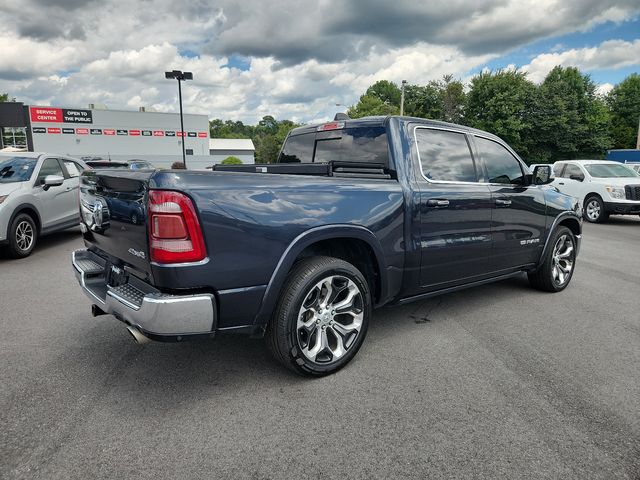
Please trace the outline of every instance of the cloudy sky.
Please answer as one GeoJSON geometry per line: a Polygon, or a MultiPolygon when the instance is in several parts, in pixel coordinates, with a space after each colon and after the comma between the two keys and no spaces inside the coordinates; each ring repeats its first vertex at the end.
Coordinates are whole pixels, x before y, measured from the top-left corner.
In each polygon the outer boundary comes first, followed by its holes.
{"type": "Polygon", "coordinates": [[[176,83],[164,79],[164,70],[179,69],[193,71],[195,80],[184,85],[185,112],[254,123],[265,114],[300,121],[322,120],[343,109],[334,104],[352,105],[366,88],[379,78],[421,84],[449,73],[465,81],[484,68],[519,68],[538,83],[554,65],[574,65],[589,73],[604,92],[631,72],[640,72],[640,2],[636,0],[393,0],[235,0],[1,0],[0,9],[0,91],[28,104],[80,107],[99,102],[113,109],[136,109],[142,105],[161,111],[177,111],[176,83]]]}

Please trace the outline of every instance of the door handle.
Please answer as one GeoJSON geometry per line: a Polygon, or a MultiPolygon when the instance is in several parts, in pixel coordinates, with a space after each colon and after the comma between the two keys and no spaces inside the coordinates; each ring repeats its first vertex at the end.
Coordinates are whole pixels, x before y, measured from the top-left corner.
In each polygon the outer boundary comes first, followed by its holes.
{"type": "Polygon", "coordinates": [[[497,207],[507,207],[511,206],[512,202],[511,200],[507,199],[496,199],[495,202],[497,207]]]}
{"type": "Polygon", "coordinates": [[[563,182],[559,182],[559,185],[565,185],[565,183],[563,182]]]}
{"type": "Polygon", "coordinates": [[[450,203],[449,200],[443,199],[431,199],[427,200],[427,206],[431,207],[440,208],[444,208],[448,207],[450,203]]]}

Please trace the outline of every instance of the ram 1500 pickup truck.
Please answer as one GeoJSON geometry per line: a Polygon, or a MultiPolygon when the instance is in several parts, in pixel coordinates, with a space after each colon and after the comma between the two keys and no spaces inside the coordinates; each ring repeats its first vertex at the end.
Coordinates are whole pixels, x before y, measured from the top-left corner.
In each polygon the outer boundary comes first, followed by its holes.
{"type": "Polygon", "coordinates": [[[351,360],[362,345],[374,307],[403,303],[525,273],[534,287],[551,292],[561,292],[572,279],[581,236],[581,209],[576,200],[547,185],[552,181],[550,166],[536,167],[532,174],[511,147],[495,135],[457,125],[414,118],[392,116],[342,120],[297,128],[289,133],[276,164],[218,166],[212,171],[164,170],[87,170],[80,176],[80,211],[86,248],[73,252],[72,261],[80,285],[91,301],[94,316],[107,313],[122,321],[137,341],[180,341],[229,331],[265,336],[275,358],[296,372],[317,376],[334,372],[351,360]],[[127,204],[137,213],[136,220],[112,213],[127,204]]]}

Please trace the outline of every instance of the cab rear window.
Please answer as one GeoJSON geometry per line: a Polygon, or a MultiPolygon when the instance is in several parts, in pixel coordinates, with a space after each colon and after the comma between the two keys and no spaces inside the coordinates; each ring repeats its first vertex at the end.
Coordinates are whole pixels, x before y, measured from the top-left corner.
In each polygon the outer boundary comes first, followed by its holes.
{"type": "Polygon", "coordinates": [[[388,145],[385,127],[357,127],[337,130],[313,132],[288,137],[284,145],[278,163],[317,163],[340,162],[374,163],[388,165],[388,145]]]}

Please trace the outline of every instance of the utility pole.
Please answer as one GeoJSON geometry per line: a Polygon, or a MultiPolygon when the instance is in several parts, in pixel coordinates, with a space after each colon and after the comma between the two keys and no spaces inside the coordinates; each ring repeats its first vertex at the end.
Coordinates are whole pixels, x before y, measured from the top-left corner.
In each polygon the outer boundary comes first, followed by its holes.
{"type": "Polygon", "coordinates": [[[403,116],[404,114],[404,109],[405,91],[405,87],[407,83],[407,81],[406,80],[402,80],[401,85],[401,96],[400,111],[400,115],[403,116]]]}
{"type": "Polygon", "coordinates": [[[183,163],[186,170],[186,157],[185,144],[186,132],[184,131],[183,114],[183,110],[181,90],[181,81],[188,80],[193,80],[193,76],[192,72],[183,72],[178,70],[174,70],[169,72],[165,72],[165,79],[175,79],[178,81],[179,101],[180,120],[181,130],[181,139],[182,149],[183,163]]]}
{"type": "Polygon", "coordinates": [[[637,138],[636,149],[639,150],[640,150],[640,119],[639,117],[638,128],[637,138]]]}

